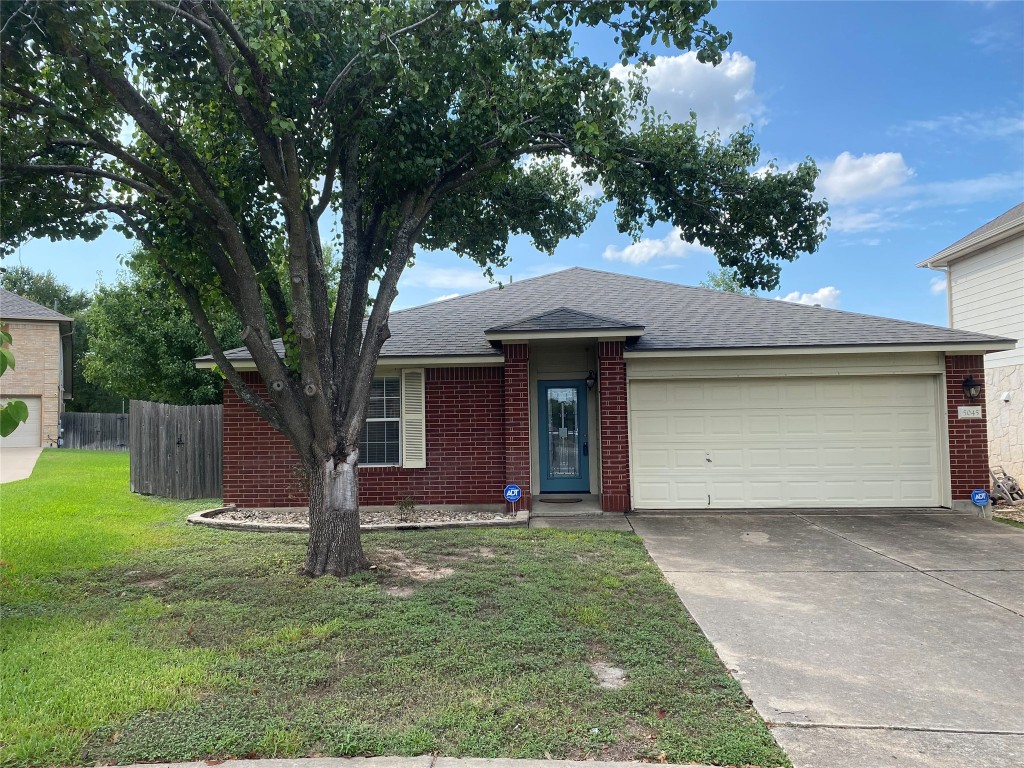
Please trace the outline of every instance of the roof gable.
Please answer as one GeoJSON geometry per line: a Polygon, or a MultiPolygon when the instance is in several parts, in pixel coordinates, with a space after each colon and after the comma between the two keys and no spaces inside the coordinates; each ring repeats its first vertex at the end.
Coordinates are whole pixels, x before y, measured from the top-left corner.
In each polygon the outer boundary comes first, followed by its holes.
{"type": "Polygon", "coordinates": [[[0,318],[7,320],[44,320],[72,322],[72,318],[66,316],[56,311],[18,295],[0,286],[0,318]]]}
{"type": "Polygon", "coordinates": [[[643,325],[639,323],[625,322],[596,315],[567,307],[560,307],[516,322],[487,329],[486,333],[507,332],[597,330],[624,330],[643,329],[643,325]]]}
{"type": "Polygon", "coordinates": [[[932,268],[944,266],[955,260],[971,255],[980,248],[999,242],[1024,231],[1024,201],[968,234],[931,257],[917,264],[916,266],[932,268]]]}

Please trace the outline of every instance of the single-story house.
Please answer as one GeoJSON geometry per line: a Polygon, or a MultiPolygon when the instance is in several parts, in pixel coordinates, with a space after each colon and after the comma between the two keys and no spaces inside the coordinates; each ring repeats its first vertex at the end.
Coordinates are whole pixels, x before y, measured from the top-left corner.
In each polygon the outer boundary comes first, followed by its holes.
{"type": "MultiPolygon", "coordinates": [[[[544,494],[594,494],[605,511],[714,508],[969,507],[971,490],[988,487],[984,394],[965,392],[965,379],[983,379],[983,354],[1012,348],[1015,342],[996,336],[734,294],[582,268],[575,268],[391,314],[391,335],[381,353],[361,449],[360,502],[366,505],[389,504],[410,496],[418,504],[501,504],[503,487],[512,482],[523,489],[522,509],[544,494]]],[[[224,403],[224,502],[247,506],[292,506],[306,502],[291,445],[226,387],[224,403]]],[[[246,349],[228,353],[257,391],[264,387],[246,349]]],[[[203,368],[214,365],[209,356],[196,361],[203,368]]]]}
{"type": "Polygon", "coordinates": [[[990,465],[1004,468],[1004,472],[1024,483],[1024,203],[1020,203],[917,265],[945,272],[949,325],[953,328],[1012,337],[1018,340],[1015,348],[997,351],[985,356],[984,369],[990,465]]]}
{"type": "Polygon", "coordinates": [[[55,311],[0,287],[0,325],[12,335],[11,350],[15,357],[15,368],[7,370],[0,379],[0,401],[21,400],[28,406],[29,418],[10,435],[0,439],[2,447],[37,447],[57,444],[61,415],[64,410],[64,401],[72,397],[72,352],[73,320],[55,311]]]}

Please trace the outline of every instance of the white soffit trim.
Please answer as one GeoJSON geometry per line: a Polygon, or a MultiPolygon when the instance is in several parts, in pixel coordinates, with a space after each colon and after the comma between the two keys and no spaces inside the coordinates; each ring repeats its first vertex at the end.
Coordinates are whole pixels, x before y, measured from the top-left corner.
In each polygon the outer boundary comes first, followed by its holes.
{"type": "Polygon", "coordinates": [[[602,329],[588,329],[557,331],[520,331],[516,332],[498,331],[484,333],[488,341],[521,341],[555,339],[595,339],[612,341],[638,337],[643,335],[644,327],[628,327],[630,328],[602,329]]]}
{"type": "MultiPolygon", "coordinates": [[[[464,356],[404,356],[382,357],[378,358],[378,368],[409,367],[482,367],[503,366],[504,362],[502,355],[483,355],[475,356],[468,355],[464,356]]],[[[253,371],[257,370],[255,363],[250,360],[233,361],[234,368],[239,371],[253,371]]],[[[208,360],[200,360],[195,362],[196,368],[209,370],[216,367],[216,362],[208,360]]]]}

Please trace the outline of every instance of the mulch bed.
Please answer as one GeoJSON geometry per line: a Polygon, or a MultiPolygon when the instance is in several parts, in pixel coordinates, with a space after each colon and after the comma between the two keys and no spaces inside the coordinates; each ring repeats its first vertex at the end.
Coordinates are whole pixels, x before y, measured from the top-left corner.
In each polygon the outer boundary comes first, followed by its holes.
{"type": "MultiPolygon", "coordinates": [[[[407,524],[513,520],[513,515],[501,512],[475,511],[457,511],[440,508],[416,508],[409,511],[401,511],[394,509],[379,511],[361,510],[359,522],[363,525],[392,524],[407,524]]],[[[257,523],[290,524],[308,525],[308,510],[301,508],[274,508],[264,509],[242,508],[231,508],[218,515],[218,519],[257,523]]]]}
{"type": "Polygon", "coordinates": [[[1024,502],[1018,502],[1013,504],[1001,503],[993,507],[993,515],[1002,518],[1012,520],[1017,522],[1024,523],[1024,502]]]}

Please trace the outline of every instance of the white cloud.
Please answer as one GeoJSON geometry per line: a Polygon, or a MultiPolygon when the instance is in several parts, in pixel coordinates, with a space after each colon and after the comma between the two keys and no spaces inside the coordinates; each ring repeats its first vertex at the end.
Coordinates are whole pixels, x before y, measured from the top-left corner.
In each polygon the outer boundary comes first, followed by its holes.
{"type": "MultiPolygon", "coordinates": [[[[650,89],[649,104],[659,113],[667,113],[673,121],[688,121],[691,110],[697,114],[698,124],[702,131],[717,130],[726,135],[730,134],[750,123],[762,121],[765,111],[764,104],[754,88],[756,62],[739,52],[726,53],[717,67],[699,62],[694,51],[679,55],[659,57],[646,73],[646,80],[650,89]]],[[[624,82],[634,70],[634,66],[617,64],[611,68],[611,74],[624,82]]]]}
{"type": "Polygon", "coordinates": [[[942,137],[956,139],[964,137],[975,139],[994,139],[1017,138],[1024,133],[1024,116],[1018,113],[993,112],[964,112],[939,116],[935,118],[909,121],[893,129],[892,133],[907,135],[930,135],[934,138],[942,137]]]}
{"type": "Polygon", "coordinates": [[[681,230],[674,227],[671,232],[661,238],[645,238],[622,248],[612,245],[607,246],[603,253],[603,257],[608,260],[625,262],[636,265],[645,264],[653,259],[665,257],[685,258],[691,255],[712,253],[711,249],[704,247],[698,243],[690,244],[680,238],[681,230]]]}
{"type": "Polygon", "coordinates": [[[884,212],[878,211],[861,211],[839,208],[830,211],[831,223],[831,230],[836,232],[853,233],[871,231],[883,231],[895,228],[896,222],[884,212]]]}
{"type": "Polygon", "coordinates": [[[481,290],[490,287],[491,284],[481,270],[476,268],[455,268],[435,267],[424,264],[415,264],[402,275],[402,282],[405,287],[443,289],[463,291],[481,290]]]}
{"type": "Polygon", "coordinates": [[[864,154],[857,157],[848,152],[843,152],[832,162],[823,164],[822,173],[817,184],[817,191],[831,201],[842,202],[856,200],[874,196],[901,186],[913,176],[913,172],[906,164],[901,153],[891,152],[872,154],[864,154]]]}
{"type": "Polygon", "coordinates": [[[930,292],[934,295],[945,294],[947,286],[947,281],[946,277],[932,277],[930,283],[930,292]]]}
{"type": "Polygon", "coordinates": [[[444,294],[433,299],[432,298],[430,303],[432,303],[443,301],[450,299],[455,298],[462,294],[456,292],[454,293],[444,294]]]}
{"type": "Polygon", "coordinates": [[[1024,189],[1024,175],[1019,171],[1006,173],[996,173],[977,178],[938,182],[932,182],[913,186],[907,190],[914,198],[911,207],[961,205],[979,202],[984,200],[1000,198],[1009,195],[1018,198],[1024,189]]]}
{"type": "Polygon", "coordinates": [[[823,307],[836,308],[839,304],[841,291],[833,286],[825,286],[811,293],[803,293],[795,291],[783,296],[775,297],[778,300],[807,305],[819,305],[823,307]]]}

